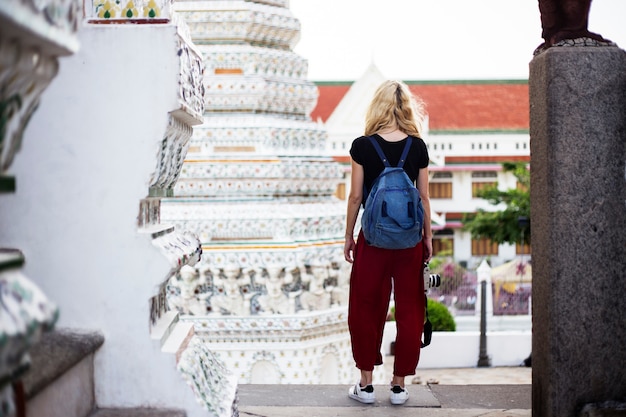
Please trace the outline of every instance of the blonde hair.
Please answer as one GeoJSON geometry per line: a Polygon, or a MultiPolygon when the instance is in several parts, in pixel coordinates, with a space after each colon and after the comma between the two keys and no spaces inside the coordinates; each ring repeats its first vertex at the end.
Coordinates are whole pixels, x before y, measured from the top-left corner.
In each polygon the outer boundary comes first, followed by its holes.
{"type": "Polygon", "coordinates": [[[366,113],[365,124],[365,135],[369,136],[375,133],[388,128],[397,128],[408,135],[421,137],[422,124],[425,117],[425,107],[423,101],[412,94],[407,85],[401,81],[389,80],[382,83],[376,91],[366,113]]]}

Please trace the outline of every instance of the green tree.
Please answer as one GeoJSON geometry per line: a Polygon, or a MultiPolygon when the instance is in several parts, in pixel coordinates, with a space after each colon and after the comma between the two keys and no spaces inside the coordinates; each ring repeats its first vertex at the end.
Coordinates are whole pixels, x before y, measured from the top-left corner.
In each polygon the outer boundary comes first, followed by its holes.
{"type": "Polygon", "coordinates": [[[463,229],[470,232],[473,239],[487,238],[497,244],[506,243],[514,244],[522,242],[529,244],[531,236],[530,231],[530,173],[525,163],[518,163],[508,162],[502,164],[504,171],[512,173],[517,179],[519,185],[517,188],[504,191],[498,190],[497,186],[490,186],[478,191],[477,195],[494,205],[505,204],[506,208],[500,211],[487,211],[480,209],[474,214],[464,216],[463,221],[464,225],[463,229]]]}

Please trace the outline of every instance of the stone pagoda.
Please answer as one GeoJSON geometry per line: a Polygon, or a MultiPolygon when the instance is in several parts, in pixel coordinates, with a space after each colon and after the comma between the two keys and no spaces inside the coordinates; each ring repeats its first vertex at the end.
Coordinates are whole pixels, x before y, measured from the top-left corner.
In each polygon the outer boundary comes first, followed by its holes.
{"type": "Polygon", "coordinates": [[[310,116],[318,97],[317,87],[307,79],[308,62],[292,51],[300,36],[300,22],[290,13],[288,0],[233,1],[181,1],[174,6],[189,26],[193,41],[203,55],[205,98],[204,124],[195,128],[181,172],[171,197],[162,201],[162,221],[196,234],[202,243],[202,260],[194,267],[185,268],[169,283],[168,300],[171,308],[183,313],[183,319],[194,322],[195,331],[231,370],[235,370],[241,383],[340,383],[352,381],[353,369],[347,327],[347,292],[349,265],[343,259],[345,204],[342,198],[345,168],[324,153],[327,134],[322,124],[312,121],[310,116]]]}

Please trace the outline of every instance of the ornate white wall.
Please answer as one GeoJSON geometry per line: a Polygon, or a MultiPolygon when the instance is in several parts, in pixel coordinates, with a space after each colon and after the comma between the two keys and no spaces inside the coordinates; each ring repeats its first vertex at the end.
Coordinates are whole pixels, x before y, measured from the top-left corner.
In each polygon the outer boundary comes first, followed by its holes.
{"type": "Polygon", "coordinates": [[[290,12],[287,1],[237,1],[212,2],[190,1],[176,3],[176,8],[189,25],[192,37],[203,55],[205,67],[204,83],[206,91],[204,123],[195,130],[180,176],[170,197],[163,201],[162,220],[197,234],[202,242],[202,261],[194,268],[184,270],[170,281],[168,299],[171,307],[181,312],[211,349],[237,373],[240,382],[319,383],[322,379],[337,382],[353,381],[344,370],[351,357],[346,321],[348,268],[343,258],[343,237],[345,226],[345,202],[334,196],[344,177],[344,168],[325,154],[327,134],[323,125],[312,121],[310,115],[318,96],[317,88],[307,77],[308,62],[292,51],[300,36],[300,23],[290,12]],[[206,330],[228,322],[229,332],[220,339],[213,339],[215,332],[206,330]],[[286,361],[285,357],[300,351],[317,359],[309,361],[286,361]],[[319,324],[329,311],[336,311],[342,317],[337,323],[319,324]],[[292,335],[265,342],[259,347],[266,333],[292,335]],[[329,373],[322,372],[321,365],[333,366],[329,373]],[[289,328],[291,322],[300,324],[297,329],[289,328]]]}

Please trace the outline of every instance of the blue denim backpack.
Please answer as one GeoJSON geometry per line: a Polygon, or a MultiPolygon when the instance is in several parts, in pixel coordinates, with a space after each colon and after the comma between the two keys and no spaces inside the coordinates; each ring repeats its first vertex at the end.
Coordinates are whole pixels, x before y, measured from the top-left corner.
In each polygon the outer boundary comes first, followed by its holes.
{"type": "Polygon", "coordinates": [[[380,146],[373,137],[368,137],[382,161],[385,167],[381,173],[374,182],[367,196],[362,216],[361,225],[367,243],[372,246],[388,249],[404,249],[414,247],[421,241],[424,217],[424,212],[419,191],[403,169],[413,139],[409,136],[397,167],[392,167],[389,163],[380,146]]]}

